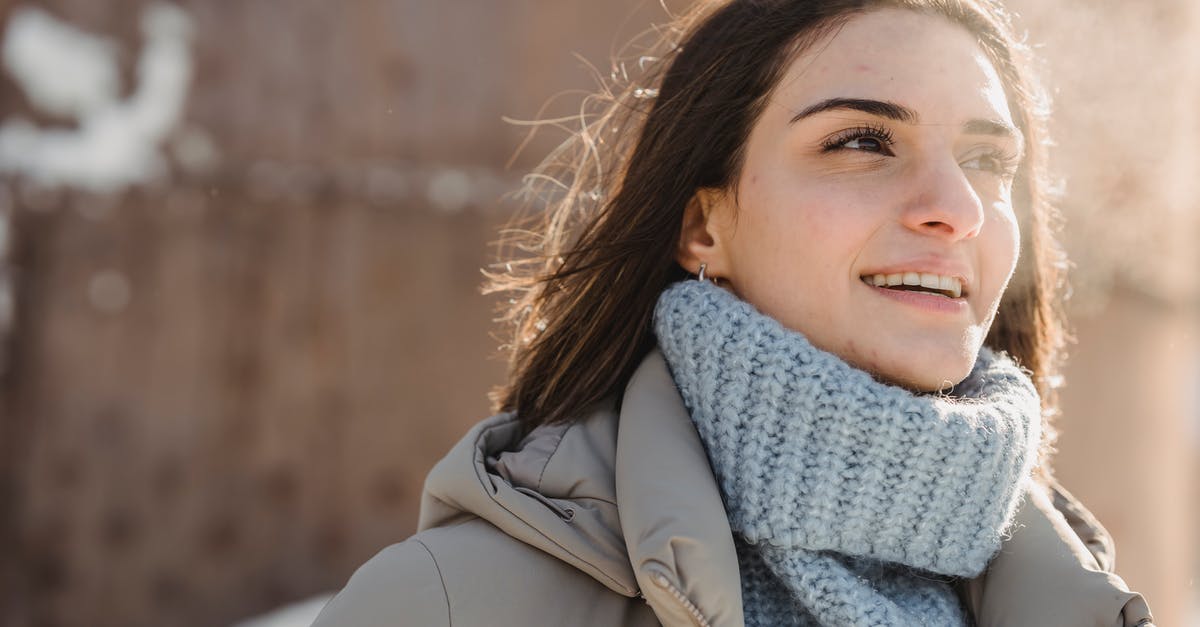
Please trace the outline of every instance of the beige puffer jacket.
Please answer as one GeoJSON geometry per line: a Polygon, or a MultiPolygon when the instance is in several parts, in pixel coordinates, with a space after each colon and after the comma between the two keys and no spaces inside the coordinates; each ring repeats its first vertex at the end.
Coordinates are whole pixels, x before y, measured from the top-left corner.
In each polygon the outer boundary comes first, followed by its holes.
{"type": "MultiPolygon", "coordinates": [[[[513,626],[743,626],[738,566],[731,532],[706,454],[658,350],[650,352],[633,375],[618,409],[615,402],[592,408],[587,419],[569,425],[541,426],[522,440],[514,416],[502,413],[475,426],[427,476],[417,535],[387,548],[363,565],[313,623],[318,627],[386,626],[502,627],[513,626]]],[[[1105,530],[1070,495],[1056,487],[1034,492],[1017,514],[1018,526],[984,574],[958,587],[962,599],[979,626],[1122,627],[1151,624],[1146,602],[1113,573],[1113,546],[1105,530]]]]}

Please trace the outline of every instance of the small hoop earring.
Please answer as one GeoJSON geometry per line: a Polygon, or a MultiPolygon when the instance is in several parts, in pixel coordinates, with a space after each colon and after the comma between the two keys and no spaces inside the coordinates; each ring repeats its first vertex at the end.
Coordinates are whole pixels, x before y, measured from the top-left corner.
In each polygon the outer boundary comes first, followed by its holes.
{"type": "MultiPolygon", "coordinates": [[[[702,281],[706,280],[706,271],[707,263],[701,263],[699,269],[697,280],[702,281]]],[[[713,277],[707,277],[714,285],[717,285],[717,278],[713,277]]]]}

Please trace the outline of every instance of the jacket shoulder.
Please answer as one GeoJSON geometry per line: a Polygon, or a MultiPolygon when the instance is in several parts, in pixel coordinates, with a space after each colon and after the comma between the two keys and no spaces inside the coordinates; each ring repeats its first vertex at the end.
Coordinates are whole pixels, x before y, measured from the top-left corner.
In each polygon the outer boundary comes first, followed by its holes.
{"type": "Polygon", "coordinates": [[[450,626],[450,613],[449,602],[436,560],[429,548],[420,538],[413,537],[382,550],[358,569],[339,593],[327,603],[314,623],[312,627],[351,627],[386,624],[397,625],[450,626]]]}
{"type": "Polygon", "coordinates": [[[1107,535],[1090,514],[1082,515],[1087,510],[1064,491],[1056,497],[1056,489],[1038,483],[1032,485],[1018,508],[1011,533],[983,575],[967,582],[965,599],[980,627],[1004,625],[1139,625],[1153,619],[1142,595],[1131,591],[1119,576],[1105,570],[1103,561],[1112,555],[1096,548],[1108,543],[1107,535]],[[1072,512],[1059,510],[1064,498],[1073,501],[1072,512]],[[1090,540],[1080,535],[1080,529],[1097,536],[1090,540]]]}
{"type": "Polygon", "coordinates": [[[658,625],[643,599],[620,596],[580,570],[510,536],[484,519],[474,518],[455,525],[428,529],[383,550],[356,571],[344,589],[328,603],[313,627],[373,625],[551,625],[658,625]]]}

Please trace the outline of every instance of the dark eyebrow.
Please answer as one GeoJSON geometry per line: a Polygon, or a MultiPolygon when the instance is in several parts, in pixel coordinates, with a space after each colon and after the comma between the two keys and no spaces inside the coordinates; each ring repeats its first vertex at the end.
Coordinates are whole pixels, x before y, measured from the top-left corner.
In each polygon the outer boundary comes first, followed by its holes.
{"type": "MultiPolygon", "coordinates": [[[[789,123],[793,123],[818,113],[834,110],[851,110],[911,124],[918,124],[919,115],[913,110],[897,103],[870,99],[842,98],[830,98],[811,105],[794,116],[789,123]]],[[[996,120],[980,119],[973,119],[964,124],[963,129],[966,134],[995,136],[1011,139],[1022,145],[1024,137],[1021,131],[1008,123],[996,120]]]]}
{"type": "Polygon", "coordinates": [[[841,98],[831,98],[809,106],[797,114],[791,119],[790,123],[794,123],[802,119],[818,113],[832,110],[843,109],[853,110],[906,123],[915,124],[919,118],[915,111],[904,106],[891,102],[867,99],[841,98]]]}

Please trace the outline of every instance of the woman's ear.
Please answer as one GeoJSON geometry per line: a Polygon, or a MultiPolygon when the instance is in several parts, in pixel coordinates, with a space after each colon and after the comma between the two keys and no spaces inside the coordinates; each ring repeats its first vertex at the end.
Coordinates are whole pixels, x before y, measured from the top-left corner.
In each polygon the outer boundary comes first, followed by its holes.
{"type": "Polygon", "coordinates": [[[684,209],[676,257],[677,262],[687,271],[697,274],[702,263],[706,264],[706,277],[729,278],[730,267],[726,243],[729,229],[731,208],[726,194],[719,190],[699,189],[684,209]]]}

